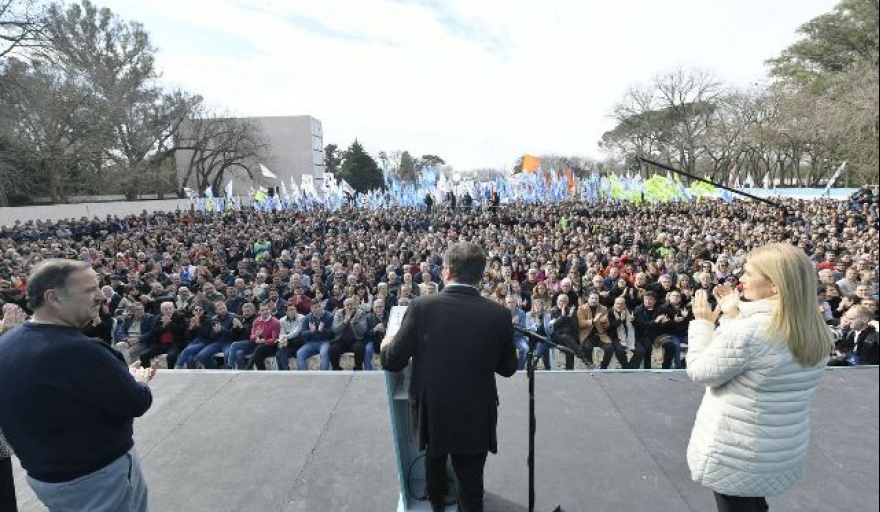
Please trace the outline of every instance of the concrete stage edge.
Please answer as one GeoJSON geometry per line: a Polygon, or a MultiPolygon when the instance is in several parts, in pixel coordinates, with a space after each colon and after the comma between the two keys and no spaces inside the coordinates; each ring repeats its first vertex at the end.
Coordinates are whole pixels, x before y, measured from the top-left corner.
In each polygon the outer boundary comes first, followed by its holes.
{"type": "MultiPolygon", "coordinates": [[[[153,384],[154,405],[136,424],[136,441],[150,490],[150,509],[155,512],[287,511],[392,511],[398,508],[398,483],[385,382],[381,372],[286,372],[162,371],[153,384]]],[[[686,444],[703,388],[690,382],[683,371],[651,372],[537,372],[536,510],[548,510],[558,502],[566,511],[714,511],[712,494],[691,481],[685,459],[686,444]]],[[[829,369],[813,401],[811,446],[805,477],[786,495],[768,500],[773,512],[879,510],[878,498],[878,368],[829,369]]],[[[527,511],[527,381],[523,372],[510,379],[497,378],[501,404],[499,422],[499,455],[490,456],[486,468],[486,511],[527,511]]],[[[16,460],[14,464],[20,511],[45,510],[34,497],[16,460]]]]}

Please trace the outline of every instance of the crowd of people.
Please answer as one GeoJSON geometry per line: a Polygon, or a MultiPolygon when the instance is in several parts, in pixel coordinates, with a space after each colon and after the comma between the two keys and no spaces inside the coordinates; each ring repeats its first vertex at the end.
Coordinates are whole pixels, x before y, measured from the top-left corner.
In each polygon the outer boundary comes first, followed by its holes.
{"type": "MultiPolygon", "coordinates": [[[[147,367],[163,355],[168,368],[249,368],[308,369],[311,357],[320,370],[340,369],[342,354],[354,353],[353,369],[373,370],[391,307],[443,290],[440,274],[443,253],[450,243],[469,240],[484,248],[490,259],[479,286],[481,293],[510,308],[512,323],[534,330],[573,349],[587,367],[608,368],[614,358],[622,368],[651,368],[654,351],[663,368],[682,368],[694,293],[721,285],[737,287],[749,250],[774,241],[787,242],[802,248],[813,260],[820,283],[816,303],[839,342],[831,365],[877,364],[878,208],[876,201],[780,200],[780,208],[752,201],[702,201],[637,205],[625,203],[530,205],[518,204],[466,209],[435,205],[431,208],[356,209],[261,212],[247,210],[207,213],[184,211],[50,222],[28,221],[0,227],[0,301],[3,317],[0,332],[25,321],[29,314],[25,293],[29,268],[50,257],[86,261],[100,276],[105,302],[85,333],[106,342],[147,367]]],[[[545,368],[552,367],[551,349],[539,343],[536,351],[545,368]]],[[[520,368],[525,364],[528,341],[517,335],[520,368]]],[[[575,368],[575,356],[565,355],[564,368],[575,368]]]]}

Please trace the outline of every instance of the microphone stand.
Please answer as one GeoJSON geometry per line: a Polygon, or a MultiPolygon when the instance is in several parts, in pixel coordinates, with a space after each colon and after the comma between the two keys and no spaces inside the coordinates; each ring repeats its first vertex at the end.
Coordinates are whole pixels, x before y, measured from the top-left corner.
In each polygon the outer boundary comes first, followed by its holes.
{"type": "MultiPolygon", "coordinates": [[[[528,348],[526,366],[528,381],[529,403],[529,426],[528,457],[527,461],[528,469],[529,512],[534,512],[535,491],[534,480],[534,444],[536,428],[535,402],[534,387],[536,361],[535,350],[537,343],[542,342],[565,353],[576,355],[570,348],[551,341],[548,337],[540,335],[533,331],[515,325],[513,330],[526,336],[528,340],[528,348]]],[[[552,512],[562,512],[561,505],[556,505],[552,512]]]]}

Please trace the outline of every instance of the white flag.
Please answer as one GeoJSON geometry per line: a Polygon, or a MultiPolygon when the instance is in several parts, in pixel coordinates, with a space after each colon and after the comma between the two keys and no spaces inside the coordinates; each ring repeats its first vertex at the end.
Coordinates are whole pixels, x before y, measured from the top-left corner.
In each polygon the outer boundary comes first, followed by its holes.
{"type": "Polygon", "coordinates": [[[834,174],[829,180],[826,186],[825,191],[826,195],[830,193],[830,190],[845,168],[848,162],[844,161],[839,167],[834,174]]]}
{"type": "Polygon", "coordinates": [[[232,181],[230,180],[227,184],[225,188],[225,194],[228,199],[232,199],[233,197],[233,192],[232,181]]]}
{"type": "Polygon", "coordinates": [[[770,180],[769,173],[766,173],[763,178],[762,185],[763,183],[763,187],[766,191],[770,189],[770,180]]]}
{"type": "Polygon", "coordinates": [[[348,195],[354,196],[356,192],[353,188],[345,179],[341,179],[340,182],[340,187],[343,193],[350,194],[348,195]]]}
{"type": "Polygon", "coordinates": [[[198,194],[192,189],[184,186],[183,190],[186,196],[190,199],[194,199],[198,197],[198,194]]]}
{"type": "Polygon", "coordinates": [[[263,176],[272,179],[277,179],[277,175],[276,175],[265,166],[261,163],[260,165],[260,169],[263,176]]]}
{"type": "Polygon", "coordinates": [[[325,172],[323,176],[323,187],[325,191],[330,192],[335,191],[337,184],[336,179],[334,173],[330,172],[325,172]]]}
{"type": "Polygon", "coordinates": [[[304,195],[308,195],[315,196],[317,192],[315,186],[314,177],[311,175],[303,175],[301,183],[301,190],[304,195]]]}

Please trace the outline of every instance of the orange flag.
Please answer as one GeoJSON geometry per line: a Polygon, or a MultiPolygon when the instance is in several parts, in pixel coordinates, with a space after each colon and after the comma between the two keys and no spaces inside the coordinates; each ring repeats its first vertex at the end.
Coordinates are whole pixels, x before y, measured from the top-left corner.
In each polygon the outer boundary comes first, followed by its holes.
{"type": "Polygon", "coordinates": [[[522,171],[524,172],[535,173],[538,169],[540,165],[540,160],[538,157],[530,155],[523,155],[522,160],[522,171]]]}

